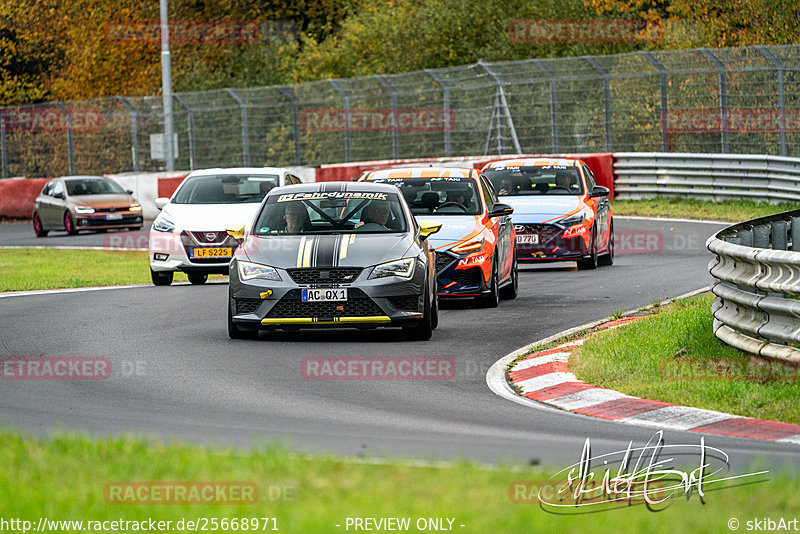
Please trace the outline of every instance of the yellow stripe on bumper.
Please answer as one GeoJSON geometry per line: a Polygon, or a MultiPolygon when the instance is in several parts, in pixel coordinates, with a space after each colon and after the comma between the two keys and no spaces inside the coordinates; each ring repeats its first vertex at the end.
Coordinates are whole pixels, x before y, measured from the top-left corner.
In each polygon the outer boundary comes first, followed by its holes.
{"type": "Polygon", "coordinates": [[[389,316],[365,316],[363,317],[335,317],[333,321],[321,321],[316,318],[268,318],[262,319],[261,324],[266,325],[293,324],[325,324],[325,325],[346,323],[344,324],[365,323],[383,323],[392,322],[389,316]]]}

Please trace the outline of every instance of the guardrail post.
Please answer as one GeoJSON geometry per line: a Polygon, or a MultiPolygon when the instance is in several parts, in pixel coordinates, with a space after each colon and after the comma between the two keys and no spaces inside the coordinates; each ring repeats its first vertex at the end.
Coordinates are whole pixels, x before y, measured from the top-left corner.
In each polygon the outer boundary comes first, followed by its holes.
{"type": "Polygon", "coordinates": [[[752,247],[754,246],[754,234],[752,229],[748,230],[741,230],[737,233],[740,240],[740,244],[743,246],[752,247]]]}
{"type": "Polygon", "coordinates": [[[6,124],[2,109],[0,109],[0,157],[2,169],[2,178],[9,178],[8,161],[6,141],[6,124]]]}
{"type": "Polygon", "coordinates": [[[433,69],[425,69],[425,72],[439,85],[442,90],[443,98],[443,109],[445,125],[444,140],[445,157],[451,157],[451,141],[450,108],[450,89],[448,84],[433,69]]]}
{"type": "Polygon", "coordinates": [[[338,81],[334,79],[330,79],[329,81],[334,88],[339,92],[342,97],[345,113],[345,119],[346,123],[345,128],[345,162],[351,162],[351,142],[350,119],[350,100],[349,95],[345,89],[340,85],[338,81]]]}
{"type": "Polygon", "coordinates": [[[754,244],[753,246],[757,248],[769,248],[770,231],[770,227],[766,225],[762,224],[758,224],[753,227],[754,244]]]}
{"type": "Polygon", "coordinates": [[[612,134],[611,113],[610,90],[610,77],[608,71],[592,56],[583,56],[593,68],[599,72],[603,78],[604,88],[605,129],[606,143],[606,152],[612,152],[612,134]]]}
{"type": "Polygon", "coordinates": [[[71,112],[67,111],[60,102],[54,102],[54,106],[66,113],[67,123],[67,135],[68,155],[69,175],[75,175],[74,149],[73,136],[73,132],[71,116],[71,112]]]}
{"type": "Polygon", "coordinates": [[[772,223],[772,233],[771,237],[772,241],[772,249],[777,250],[787,250],[788,246],[788,224],[784,221],[776,221],[772,223]]]}
{"type": "Polygon", "coordinates": [[[721,131],[721,149],[722,153],[729,153],[729,135],[728,116],[727,93],[727,72],[723,63],[706,48],[701,48],[700,51],[718,70],[719,84],[721,131]]]}
{"type": "Polygon", "coordinates": [[[285,86],[277,86],[278,91],[291,103],[292,107],[293,133],[294,155],[294,162],[297,166],[301,165],[301,144],[299,130],[300,126],[299,121],[299,105],[298,100],[292,90],[285,86]]]}
{"type": "Polygon", "coordinates": [[[139,172],[138,151],[137,112],[133,106],[122,96],[117,96],[116,98],[128,111],[130,115],[131,131],[131,151],[133,163],[133,171],[139,172]]]}
{"type": "Polygon", "coordinates": [[[777,90],[780,134],[780,156],[786,156],[788,152],[787,149],[785,121],[785,102],[784,79],[784,64],[775,56],[771,52],[768,48],[762,45],[755,46],[777,69],[777,90]]]}
{"type": "Polygon", "coordinates": [[[665,153],[669,151],[669,139],[666,122],[667,118],[668,105],[667,98],[667,71],[663,64],[656,59],[649,51],[642,51],[639,53],[659,71],[660,97],[661,116],[660,118],[662,145],[662,149],[665,153]]]}
{"type": "Polygon", "coordinates": [[[559,153],[558,114],[557,108],[558,104],[557,95],[557,79],[553,73],[542,60],[537,59],[533,59],[533,63],[548,77],[550,88],[550,102],[552,150],[553,154],[559,153]]]}
{"type": "MultiPolygon", "coordinates": [[[[499,97],[501,107],[505,112],[507,125],[509,129],[514,149],[518,154],[522,152],[513,121],[507,101],[504,89],[504,84],[501,77],[491,69],[485,61],[481,60],[477,64],[483,67],[486,71],[495,81],[497,88],[497,97],[499,97]]],[[[499,127],[500,119],[498,115],[498,125],[499,127]]]]}
{"type": "Polygon", "coordinates": [[[188,132],[189,146],[189,150],[190,154],[189,158],[190,170],[194,170],[196,161],[194,127],[194,117],[193,110],[187,101],[179,94],[175,92],[174,97],[184,106],[187,111],[188,132]]]}
{"type": "Polygon", "coordinates": [[[397,112],[398,94],[397,90],[389,83],[383,75],[375,75],[375,77],[381,85],[389,91],[391,100],[391,108],[393,120],[392,135],[392,145],[393,159],[399,159],[399,141],[398,118],[397,112]]]}
{"type": "Polygon", "coordinates": [[[800,217],[791,217],[791,235],[792,241],[790,250],[800,252],[800,217]]]}
{"type": "Polygon", "coordinates": [[[226,88],[226,90],[239,105],[241,109],[242,135],[243,167],[247,167],[250,165],[249,142],[248,114],[247,110],[247,106],[243,99],[231,88],[226,88]]]}

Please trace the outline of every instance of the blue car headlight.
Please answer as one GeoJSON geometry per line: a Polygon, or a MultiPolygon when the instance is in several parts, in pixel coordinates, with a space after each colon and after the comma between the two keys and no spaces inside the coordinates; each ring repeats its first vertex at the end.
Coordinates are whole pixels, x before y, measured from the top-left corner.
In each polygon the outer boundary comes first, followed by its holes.
{"type": "Polygon", "coordinates": [[[161,232],[172,232],[175,228],[175,223],[166,217],[162,214],[157,217],[153,223],[152,228],[153,230],[161,232]]]}
{"type": "Polygon", "coordinates": [[[280,281],[282,280],[277,270],[270,266],[244,261],[237,261],[237,266],[240,278],[242,280],[260,279],[265,280],[280,281]]]}
{"type": "Polygon", "coordinates": [[[415,258],[406,258],[380,264],[374,267],[372,272],[369,277],[371,279],[391,276],[395,276],[407,279],[413,276],[416,260],[415,258]]]}

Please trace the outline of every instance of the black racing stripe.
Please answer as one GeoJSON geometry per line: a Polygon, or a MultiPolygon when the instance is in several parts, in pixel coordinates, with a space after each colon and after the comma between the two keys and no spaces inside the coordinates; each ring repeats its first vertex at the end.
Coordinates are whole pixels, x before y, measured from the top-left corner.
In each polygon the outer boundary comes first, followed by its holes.
{"type": "Polygon", "coordinates": [[[338,252],[337,243],[337,235],[319,235],[315,245],[315,261],[314,265],[317,267],[333,267],[334,265],[335,257],[338,252]]]}

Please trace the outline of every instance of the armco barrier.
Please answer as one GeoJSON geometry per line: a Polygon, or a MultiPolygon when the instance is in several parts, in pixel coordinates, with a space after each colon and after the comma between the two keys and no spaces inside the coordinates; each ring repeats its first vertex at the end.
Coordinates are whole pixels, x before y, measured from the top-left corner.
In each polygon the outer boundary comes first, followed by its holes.
{"type": "Polygon", "coordinates": [[[659,196],[686,196],[709,200],[732,199],[748,199],[774,202],[785,201],[800,201],[800,159],[765,155],[666,153],[614,153],[614,171],[616,178],[616,197],[623,199],[648,198],[659,196]]]}
{"type": "Polygon", "coordinates": [[[707,248],[717,256],[709,265],[709,271],[715,279],[712,291],[716,296],[712,309],[715,335],[724,342],[749,353],[771,358],[800,363],[800,300],[788,297],[800,297],[800,209],[735,224],[720,231],[706,241],[707,248]]]}

